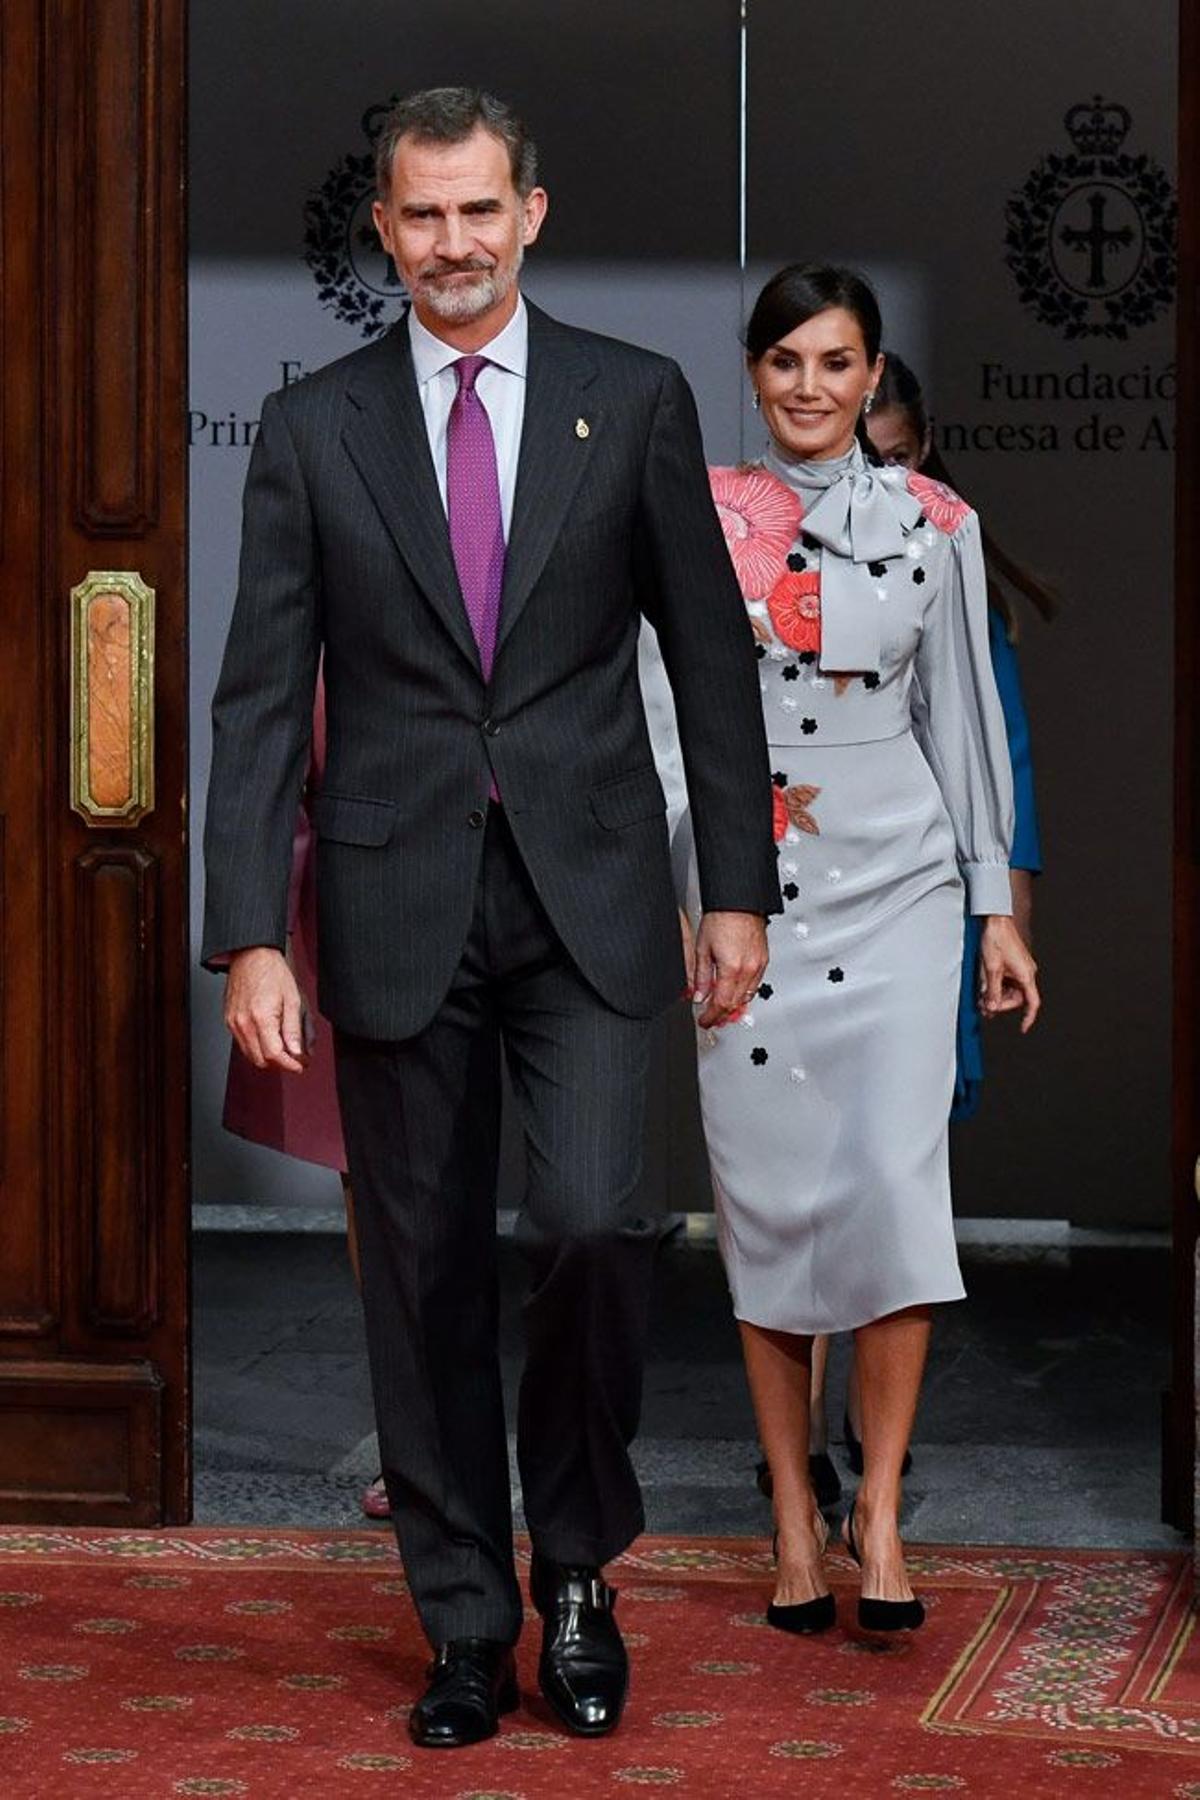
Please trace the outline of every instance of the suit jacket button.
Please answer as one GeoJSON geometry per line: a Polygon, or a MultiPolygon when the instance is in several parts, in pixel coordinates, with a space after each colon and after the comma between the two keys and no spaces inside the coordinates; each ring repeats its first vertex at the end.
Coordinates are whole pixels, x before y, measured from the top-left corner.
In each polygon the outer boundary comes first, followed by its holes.
{"type": "Polygon", "coordinates": [[[477,808],[471,811],[468,817],[468,825],[473,829],[480,829],[485,823],[486,816],[483,810],[477,808]]]}
{"type": "Polygon", "coordinates": [[[484,734],[491,738],[498,736],[500,732],[500,725],[492,719],[488,718],[482,724],[481,728],[484,734]]]}

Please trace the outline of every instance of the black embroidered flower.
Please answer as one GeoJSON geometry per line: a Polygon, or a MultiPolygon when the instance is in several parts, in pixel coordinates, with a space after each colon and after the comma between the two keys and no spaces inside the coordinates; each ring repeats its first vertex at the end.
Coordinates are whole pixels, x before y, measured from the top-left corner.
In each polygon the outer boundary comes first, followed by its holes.
{"type": "Polygon", "coordinates": [[[801,728],[804,735],[812,735],[818,729],[816,720],[811,718],[804,718],[801,723],[801,728]]]}
{"type": "Polygon", "coordinates": [[[792,881],[783,886],[782,891],[783,896],[790,901],[796,899],[800,891],[797,884],[792,881]]]}
{"type": "Polygon", "coordinates": [[[828,971],[827,978],[829,982],[836,985],[844,981],[844,971],[839,967],[834,967],[828,971]]]}
{"type": "Polygon", "coordinates": [[[795,681],[799,676],[799,669],[797,665],[793,664],[785,665],[782,671],[784,681],[795,681]]]}
{"type": "Polygon", "coordinates": [[[758,997],[763,1000],[767,1000],[772,997],[774,990],[772,986],[768,983],[764,983],[759,986],[758,993],[758,997]]]}
{"type": "Polygon", "coordinates": [[[755,651],[756,657],[760,660],[764,659],[766,655],[766,647],[760,643],[755,645],[755,651]]]}
{"type": "Polygon", "coordinates": [[[774,785],[779,788],[786,788],[788,784],[788,778],[785,772],[779,771],[774,771],[771,778],[774,785]]]}
{"type": "Polygon", "coordinates": [[[913,570],[912,577],[913,582],[918,586],[924,584],[926,577],[926,571],[922,568],[918,567],[913,570]]]}
{"type": "Polygon", "coordinates": [[[927,515],[922,511],[919,515],[913,527],[914,531],[927,523],[927,515]]]}
{"type": "Polygon", "coordinates": [[[760,1066],[764,1064],[768,1061],[768,1051],[762,1047],[754,1047],[750,1054],[750,1059],[755,1066],[760,1066]]]}
{"type": "Polygon", "coordinates": [[[796,573],[803,572],[807,567],[807,560],[804,555],[799,552],[794,551],[787,556],[787,566],[790,571],[796,573]]]}
{"type": "Polygon", "coordinates": [[[811,550],[815,550],[819,548],[819,543],[817,539],[807,532],[802,534],[801,539],[801,543],[804,549],[811,550]]]}
{"type": "Polygon", "coordinates": [[[871,561],[868,565],[869,574],[876,579],[883,578],[886,574],[886,563],[879,561],[871,561]]]}
{"type": "Polygon", "coordinates": [[[881,678],[878,672],[866,672],[862,677],[863,685],[867,690],[872,691],[879,687],[881,678]]]}
{"type": "Polygon", "coordinates": [[[813,665],[817,659],[817,652],[809,650],[799,653],[798,660],[802,665],[809,666],[813,665]]]}

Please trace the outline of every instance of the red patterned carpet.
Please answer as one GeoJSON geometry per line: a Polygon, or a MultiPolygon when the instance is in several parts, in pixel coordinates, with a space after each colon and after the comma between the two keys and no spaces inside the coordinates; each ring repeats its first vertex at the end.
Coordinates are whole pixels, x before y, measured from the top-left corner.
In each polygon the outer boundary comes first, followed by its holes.
{"type": "MultiPolygon", "coordinates": [[[[1147,1796],[1200,1800],[1200,1647],[1194,1634],[1189,1563],[1184,1554],[925,1549],[909,1557],[930,1618],[910,1643],[879,1645],[844,1627],[816,1640],[789,1640],[763,1624],[769,1579],[765,1546],[743,1540],[644,1540],[612,1570],[634,1662],[634,1687],[622,1732],[598,1743],[567,1739],[540,1703],[534,1680],[538,1631],[529,1629],[522,1647],[523,1706],[490,1744],[459,1753],[417,1753],[405,1734],[406,1701],[419,1688],[425,1655],[390,1539],[382,1533],[321,1534],[196,1530],[141,1534],[0,1529],[0,1794],[9,1800],[174,1800],[175,1796],[323,1797],[327,1800],[566,1800],[658,1788],[693,1797],[801,1796],[806,1800],[860,1800],[934,1792],[993,1800],[1147,1796]]],[[[845,1618],[853,1618],[854,1570],[838,1556],[830,1564],[845,1618]]]]}

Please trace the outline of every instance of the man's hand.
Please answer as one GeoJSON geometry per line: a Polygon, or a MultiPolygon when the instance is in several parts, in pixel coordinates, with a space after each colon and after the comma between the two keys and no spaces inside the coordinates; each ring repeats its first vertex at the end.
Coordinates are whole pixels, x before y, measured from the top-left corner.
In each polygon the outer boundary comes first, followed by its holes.
{"type": "Polygon", "coordinates": [[[699,1006],[698,1023],[703,1028],[719,1027],[753,998],[768,962],[765,921],[760,914],[734,911],[716,911],[703,914],[696,942],[693,1004],[699,1006]]]}
{"type": "Polygon", "coordinates": [[[231,957],[226,985],[224,1011],[225,1022],[246,1058],[257,1068],[275,1067],[288,1072],[302,1073],[308,1062],[303,1035],[303,1002],[297,982],[283,954],[273,947],[261,946],[238,951],[231,957]]]}

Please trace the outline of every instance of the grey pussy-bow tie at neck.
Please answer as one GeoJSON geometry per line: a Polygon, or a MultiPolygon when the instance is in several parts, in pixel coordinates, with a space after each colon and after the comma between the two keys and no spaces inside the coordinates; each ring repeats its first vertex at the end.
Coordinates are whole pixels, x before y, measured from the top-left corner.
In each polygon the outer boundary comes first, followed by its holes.
{"type": "Polygon", "coordinates": [[[877,580],[868,565],[887,562],[905,555],[905,534],[915,526],[922,506],[903,484],[903,472],[885,471],[868,463],[857,442],[846,456],[825,461],[808,462],[788,460],[773,444],[764,455],[763,466],[800,496],[805,508],[801,530],[825,549],[821,567],[821,667],[832,671],[879,672],[881,664],[882,622],[877,580]]]}

